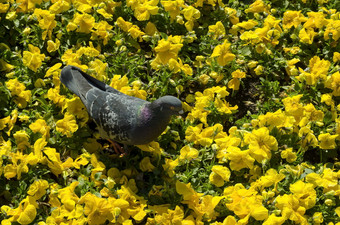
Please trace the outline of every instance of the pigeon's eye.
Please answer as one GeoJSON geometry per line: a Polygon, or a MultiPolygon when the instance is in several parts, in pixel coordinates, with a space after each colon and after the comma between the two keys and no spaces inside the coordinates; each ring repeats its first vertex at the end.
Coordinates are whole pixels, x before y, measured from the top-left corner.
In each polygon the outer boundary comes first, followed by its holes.
{"type": "Polygon", "coordinates": [[[176,108],[174,106],[170,106],[170,109],[173,110],[176,108]]]}

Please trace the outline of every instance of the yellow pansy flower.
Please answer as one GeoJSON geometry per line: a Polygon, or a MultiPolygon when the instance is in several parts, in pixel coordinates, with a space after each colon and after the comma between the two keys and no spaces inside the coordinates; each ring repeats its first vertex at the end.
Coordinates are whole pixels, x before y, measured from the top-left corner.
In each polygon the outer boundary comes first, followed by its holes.
{"type": "Polygon", "coordinates": [[[55,19],[55,14],[51,13],[49,10],[45,10],[38,8],[34,10],[34,14],[33,14],[37,19],[39,22],[39,24],[40,28],[44,30],[42,34],[42,38],[44,41],[47,35],[48,35],[48,39],[52,39],[52,32],[55,27],[56,27],[57,23],[54,19],[55,19]]]}
{"type": "Polygon", "coordinates": [[[68,113],[66,113],[63,119],[57,121],[56,124],[56,130],[62,134],[68,136],[66,137],[70,137],[72,136],[74,132],[78,130],[78,126],[75,118],[72,114],[68,113]]]}
{"type": "Polygon", "coordinates": [[[282,23],[283,23],[283,28],[285,29],[289,29],[294,26],[296,28],[303,22],[304,22],[307,20],[301,12],[302,11],[296,11],[288,10],[284,12],[282,23]]]}
{"type": "Polygon", "coordinates": [[[276,151],[278,148],[278,143],[274,136],[269,135],[269,131],[267,127],[262,127],[262,128],[255,130],[252,131],[252,133],[247,133],[245,136],[245,143],[249,144],[249,148],[250,154],[256,161],[260,163],[264,160],[268,160],[271,159],[271,151],[276,151]]]}
{"type": "Polygon", "coordinates": [[[48,138],[50,134],[49,131],[50,133],[50,127],[49,127],[44,119],[39,119],[37,120],[33,123],[30,124],[29,127],[34,133],[40,132],[43,136],[48,138]]]}
{"type": "Polygon", "coordinates": [[[181,148],[180,153],[180,155],[178,159],[181,160],[189,160],[196,159],[198,157],[199,153],[199,151],[198,150],[194,148],[189,146],[190,145],[185,145],[185,146],[181,148]]]}
{"type": "Polygon", "coordinates": [[[70,9],[71,7],[70,2],[69,2],[66,0],[56,0],[58,1],[54,1],[52,5],[49,7],[49,11],[54,14],[59,14],[70,9]]]}
{"type": "Polygon", "coordinates": [[[45,56],[44,54],[40,54],[40,49],[30,44],[28,45],[29,51],[24,51],[23,54],[23,64],[35,72],[37,72],[38,68],[40,68],[42,64],[42,62],[45,58],[45,56]]]}
{"type": "Polygon", "coordinates": [[[17,147],[19,150],[23,150],[30,146],[29,140],[29,136],[24,130],[20,130],[13,134],[13,136],[16,142],[17,146],[17,147]]]}
{"type": "Polygon", "coordinates": [[[0,13],[6,13],[10,6],[10,4],[8,4],[0,3],[0,13]]]}
{"type": "Polygon", "coordinates": [[[185,24],[185,26],[188,31],[192,31],[193,30],[194,22],[195,20],[199,19],[201,14],[199,10],[192,6],[187,6],[189,7],[185,7],[181,12],[184,16],[184,18],[188,21],[185,24]]]}
{"type": "Polygon", "coordinates": [[[318,136],[318,140],[320,141],[319,145],[321,149],[335,149],[337,145],[336,145],[335,141],[338,136],[336,133],[336,135],[332,135],[328,133],[324,133],[326,134],[321,134],[318,136]]]}
{"type": "Polygon", "coordinates": [[[315,36],[316,34],[316,33],[313,29],[309,28],[310,29],[302,28],[299,33],[299,36],[300,42],[307,44],[312,44],[315,36]]]}
{"type": "Polygon", "coordinates": [[[90,33],[95,24],[95,19],[92,15],[85,13],[81,14],[77,13],[74,15],[73,22],[78,27],[76,31],[82,33],[90,33]]]}
{"type": "Polygon", "coordinates": [[[228,62],[232,61],[235,57],[235,56],[230,50],[231,43],[230,45],[226,39],[223,44],[219,45],[218,45],[215,47],[211,56],[212,58],[217,57],[217,61],[220,66],[225,66],[228,62]]]}
{"type": "Polygon", "coordinates": [[[250,5],[248,9],[245,10],[246,13],[251,13],[249,12],[253,13],[268,12],[268,6],[261,0],[256,0],[255,2],[250,5]]]}
{"type": "Polygon", "coordinates": [[[65,162],[62,162],[60,158],[60,153],[57,152],[55,148],[46,147],[43,149],[43,153],[47,156],[41,160],[41,163],[46,164],[50,168],[52,173],[57,176],[58,175],[62,173],[65,169],[72,167],[73,160],[72,158],[68,158],[65,162]]]}
{"type": "Polygon", "coordinates": [[[53,52],[58,50],[60,45],[60,43],[59,39],[56,39],[54,43],[52,40],[48,40],[47,43],[48,47],[47,45],[47,51],[49,52],[53,52]]]}
{"type": "Polygon", "coordinates": [[[134,16],[138,19],[136,20],[142,21],[149,20],[151,14],[152,15],[156,15],[158,12],[158,6],[159,0],[140,0],[134,1],[128,0],[127,2],[127,6],[130,6],[134,11],[134,16]]]}
{"type": "Polygon", "coordinates": [[[165,10],[165,11],[169,12],[170,16],[170,17],[172,21],[176,19],[176,18],[180,13],[180,9],[185,7],[184,2],[183,0],[174,0],[176,1],[170,0],[161,0],[161,4],[162,4],[165,10]]]}
{"type": "Polygon", "coordinates": [[[230,165],[231,170],[238,171],[242,169],[243,168],[248,168],[252,169],[254,165],[253,164],[255,160],[255,159],[250,156],[250,154],[249,150],[241,150],[240,148],[233,146],[229,146],[226,150],[226,155],[228,160],[230,160],[229,167],[230,165]]]}
{"type": "Polygon", "coordinates": [[[168,175],[169,177],[173,177],[175,174],[174,169],[179,165],[179,161],[177,157],[175,160],[169,159],[166,158],[165,160],[165,164],[162,165],[163,168],[168,175]]]}
{"type": "Polygon", "coordinates": [[[288,148],[284,150],[281,153],[281,157],[287,160],[287,162],[291,163],[295,161],[297,158],[297,156],[295,152],[293,152],[293,148],[288,148]]]}
{"type": "Polygon", "coordinates": [[[226,32],[225,28],[221,21],[218,21],[215,25],[211,25],[207,28],[209,28],[209,32],[208,32],[213,38],[214,39],[220,38],[225,36],[226,32]]]}
{"type": "Polygon", "coordinates": [[[27,194],[31,196],[35,199],[37,200],[39,199],[46,194],[46,190],[49,186],[48,181],[44,180],[35,180],[30,186],[27,192],[27,194]]]}
{"type": "Polygon", "coordinates": [[[332,58],[334,63],[340,62],[340,53],[338,52],[334,52],[333,54],[333,58],[332,58]]]}
{"type": "Polygon", "coordinates": [[[214,165],[211,170],[212,170],[212,172],[209,177],[209,181],[217,187],[221,187],[224,185],[225,181],[229,181],[229,180],[231,173],[229,169],[228,168],[221,165],[214,165]]]}
{"type": "Polygon", "coordinates": [[[139,164],[140,168],[143,172],[152,172],[155,168],[150,161],[150,157],[144,157],[139,164]]]}

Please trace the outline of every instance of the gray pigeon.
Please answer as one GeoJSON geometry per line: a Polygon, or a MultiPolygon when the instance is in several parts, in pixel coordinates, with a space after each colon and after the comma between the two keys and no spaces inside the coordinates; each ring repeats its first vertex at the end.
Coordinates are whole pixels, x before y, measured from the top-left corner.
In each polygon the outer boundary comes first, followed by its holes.
{"type": "Polygon", "coordinates": [[[123,144],[132,145],[139,145],[146,144],[156,139],[165,129],[170,120],[171,116],[179,114],[182,109],[182,103],[178,98],[171,96],[164,96],[150,103],[150,102],[134,97],[126,95],[106,84],[92,77],[81,70],[81,69],[74,66],[65,66],[61,72],[60,80],[70,90],[79,97],[86,107],[89,114],[97,125],[101,136],[106,139],[112,140],[123,144]]]}

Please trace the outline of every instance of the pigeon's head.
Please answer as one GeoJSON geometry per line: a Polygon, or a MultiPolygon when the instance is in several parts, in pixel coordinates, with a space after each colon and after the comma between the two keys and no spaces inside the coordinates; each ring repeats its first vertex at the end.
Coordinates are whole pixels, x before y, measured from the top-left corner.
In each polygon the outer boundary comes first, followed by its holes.
{"type": "Polygon", "coordinates": [[[182,103],[178,98],[171,96],[164,96],[152,102],[153,108],[157,109],[160,112],[169,115],[177,115],[183,112],[182,107],[182,103]]]}

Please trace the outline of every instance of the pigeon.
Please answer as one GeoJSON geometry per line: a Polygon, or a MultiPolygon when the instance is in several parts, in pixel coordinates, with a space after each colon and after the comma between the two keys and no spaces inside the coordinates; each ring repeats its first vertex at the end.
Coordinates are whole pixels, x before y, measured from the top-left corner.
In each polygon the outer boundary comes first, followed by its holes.
{"type": "MultiPolygon", "coordinates": [[[[61,70],[60,80],[66,87],[79,97],[85,106],[90,116],[96,124],[98,128],[101,137],[110,141],[114,141],[126,145],[144,145],[156,139],[166,128],[170,120],[172,115],[179,115],[182,111],[182,102],[176,97],[166,95],[152,102],[131,96],[125,94],[98,80],[84,72],[80,68],[73,66],[66,66],[61,70]]],[[[115,146],[113,146],[116,152],[115,146]]]]}

